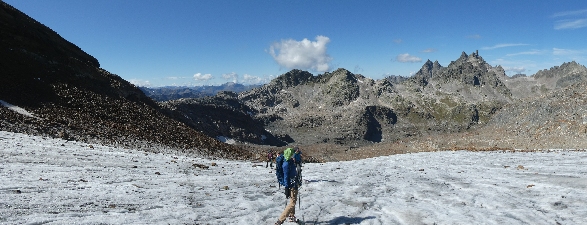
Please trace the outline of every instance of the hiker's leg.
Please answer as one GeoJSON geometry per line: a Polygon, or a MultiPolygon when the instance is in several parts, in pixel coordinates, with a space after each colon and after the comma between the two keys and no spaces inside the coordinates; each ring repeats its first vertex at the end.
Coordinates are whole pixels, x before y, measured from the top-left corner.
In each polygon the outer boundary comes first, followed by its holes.
{"type": "Polygon", "coordinates": [[[295,207],[297,202],[298,190],[296,189],[292,189],[290,193],[291,195],[290,200],[291,198],[291,203],[293,206],[290,212],[291,217],[292,216],[295,216],[295,207]]]}
{"type": "Polygon", "coordinates": [[[295,215],[295,208],[297,197],[298,191],[293,189],[292,189],[290,193],[291,194],[290,199],[288,204],[280,216],[278,220],[280,221],[284,221],[291,215],[295,215]]]}

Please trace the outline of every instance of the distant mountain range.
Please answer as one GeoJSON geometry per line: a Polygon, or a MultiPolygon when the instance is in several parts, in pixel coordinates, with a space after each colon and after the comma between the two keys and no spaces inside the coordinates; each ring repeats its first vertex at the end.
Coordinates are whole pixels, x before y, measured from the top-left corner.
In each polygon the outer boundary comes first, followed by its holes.
{"type": "Polygon", "coordinates": [[[150,87],[139,87],[146,95],[156,101],[166,101],[179,99],[184,98],[198,98],[216,95],[218,92],[225,91],[231,91],[237,93],[250,90],[257,87],[262,85],[246,85],[230,82],[224,84],[216,86],[195,86],[191,87],[181,86],[150,87]]]}
{"type": "Polygon", "coordinates": [[[9,5],[0,1],[0,98],[0,130],[34,134],[130,148],[153,152],[178,152],[208,157],[231,158],[262,158],[263,151],[295,145],[301,146],[310,161],[345,160],[405,152],[467,149],[471,150],[587,148],[587,68],[573,61],[540,71],[531,76],[521,75],[508,77],[501,66],[491,66],[476,52],[469,54],[464,52],[447,66],[428,60],[416,74],[410,77],[392,76],[379,80],[370,79],[342,68],[315,76],[306,71],[292,70],[277,77],[267,84],[256,87],[230,83],[216,87],[186,87],[138,88],[118,76],[100,68],[98,60],[84,52],[78,47],[62,38],[55,32],[9,5]],[[227,144],[218,140],[232,140],[235,144],[227,144]]]}

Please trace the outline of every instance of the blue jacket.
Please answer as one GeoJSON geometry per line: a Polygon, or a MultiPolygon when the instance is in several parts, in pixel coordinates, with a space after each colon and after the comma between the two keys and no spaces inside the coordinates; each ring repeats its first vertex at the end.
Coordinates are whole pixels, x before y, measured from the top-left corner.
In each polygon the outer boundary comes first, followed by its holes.
{"type": "Polygon", "coordinates": [[[293,156],[297,164],[302,164],[301,151],[298,153],[294,153],[294,156],[293,156]]]}
{"type": "Polygon", "coordinates": [[[284,178],[283,176],[283,181],[285,188],[290,188],[297,189],[297,185],[294,184],[296,183],[295,179],[297,175],[296,167],[294,162],[291,158],[290,160],[284,161],[282,166],[283,170],[284,178]]]}
{"type": "Polygon", "coordinates": [[[283,172],[283,168],[284,156],[283,155],[279,155],[276,159],[276,174],[277,180],[280,185],[285,186],[284,179],[283,180],[284,175],[283,172]]]}

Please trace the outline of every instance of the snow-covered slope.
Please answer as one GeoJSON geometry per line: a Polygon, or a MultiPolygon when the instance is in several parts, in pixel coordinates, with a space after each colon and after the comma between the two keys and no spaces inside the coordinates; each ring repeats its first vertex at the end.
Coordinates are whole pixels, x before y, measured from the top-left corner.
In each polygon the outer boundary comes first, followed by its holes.
{"type": "MultiPolygon", "coordinates": [[[[0,131],[0,224],[273,224],[286,204],[282,188],[277,187],[273,170],[265,167],[264,163],[217,160],[148,153],[130,149],[119,149],[0,131]]],[[[307,224],[585,224],[587,216],[587,153],[575,151],[528,152],[477,152],[455,151],[395,155],[355,161],[305,165],[303,169],[305,183],[300,191],[301,203],[296,216],[307,224]]]]}

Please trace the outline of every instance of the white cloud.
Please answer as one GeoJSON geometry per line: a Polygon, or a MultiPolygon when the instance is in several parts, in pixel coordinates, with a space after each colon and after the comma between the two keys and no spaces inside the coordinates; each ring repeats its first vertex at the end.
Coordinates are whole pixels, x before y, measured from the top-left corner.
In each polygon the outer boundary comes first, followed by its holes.
{"type": "Polygon", "coordinates": [[[480,49],[485,50],[491,50],[499,48],[510,47],[521,46],[525,46],[529,44],[515,43],[506,43],[504,44],[499,44],[489,47],[483,47],[480,49]]]}
{"type": "Polygon", "coordinates": [[[403,42],[403,40],[401,39],[396,39],[392,41],[396,43],[399,44],[403,42]]]}
{"type": "Polygon", "coordinates": [[[148,80],[134,79],[130,79],[129,82],[137,86],[146,87],[150,87],[151,85],[150,81],[148,80]]]}
{"type": "Polygon", "coordinates": [[[554,27],[555,30],[570,29],[576,29],[584,27],[587,27],[587,19],[578,19],[574,20],[563,20],[557,21],[557,25],[556,23],[554,27]]]}
{"type": "Polygon", "coordinates": [[[523,67],[503,67],[503,69],[507,72],[513,72],[517,74],[521,73],[527,70],[523,67]]]}
{"type": "Polygon", "coordinates": [[[525,55],[538,55],[543,54],[543,51],[537,50],[532,50],[530,51],[519,52],[517,53],[506,54],[506,56],[510,56],[525,55]]]}
{"type": "Polygon", "coordinates": [[[311,70],[323,72],[329,70],[329,64],[332,59],[326,52],[327,48],[326,46],[331,40],[325,36],[317,36],[315,41],[313,42],[305,38],[301,41],[297,41],[292,39],[283,40],[279,43],[275,43],[270,46],[269,53],[280,66],[291,69],[298,69],[311,70]]]}
{"type": "Polygon", "coordinates": [[[211,79],[212,79],[213,76],[210,74],[205,74],[197,73],[193,75],[193,78],[197,81],[207,81],[211,79]]]}
{"type": "Polygon", "coordinates": [[[500,65],[506,72],[506,74],[510,75],[514,75],[520,73],[525,73],[530,74],[540,69],[548,68],[552,66],[550,65],[538,64],[534,61],[526,59],[520,60],[512,60],[500,58],[493,60],[489,63],[493,65],[500,65]]]}
{"type": "Polygon", "coordinates": [[[423,60],[419,57],[410,55],[411,54],[406,53],[405,54],[401,54],[396,57],[396,61],[404,63],[409,63],[420,62],[423,60]]]}
{"type": "Polygon", "coordinates": [[[262,78],[258,76],[248,75],[250,74],[244,74],[243,77],[244,83],[249,84],[258,84],[265,83],[265,80],[262,78]]]}
{"type": "Polygon", "coordinates": [[[562,56],[576,55],[584,53],[582,52],[584,51],[568,49],[553,48],[553,52],[552,50],[553,55],[562,56]]]}
{"type": "Polygon", "coordinates": [[[578,15],[587,14],[587,9],[584,9],[582,10],[568,11],[556,13],[552,16],[553,18],[560,17],[574,16],[578,15]]]}
{"type": "Polygon", "coordinates": [[[557,13],[552,16],[552,18],[565,17],[555,22],[554,29],[557,30],[572,29],[576,29],[580,28],[587,27],[587,18],[584,17],[587,15],[587,9],[581,9],[583,10],[578,10],[561,12],[557,13]]]}
{"type": "Polygon", "coordinates": [[[185,79],[189,77],[182,77],[170,76],[172,77],[167,77],[167,79],[172,80],[176,80],[185,79]]]}
{"type": "Polygon", "coordinates": [[[234,83],[237,83],[238,79],[238,74],[234,73],[236,72],[230,72],[232,73],[223,74],[222,77],[226,80],[230,80],[234,83]]]}
{"type": "Polygon", "coordinates": [[[430,53],[435,52],[438,50],[434,48],[429,48],[421,51],[421,52],[425,53],[430,53]]]}
{"type": "Polygon", "coordinates": [[[475,35],[470,35],[465,38],[472,39],[481,39],[481,36],[478,34],[473,34],[475,35]]]}

